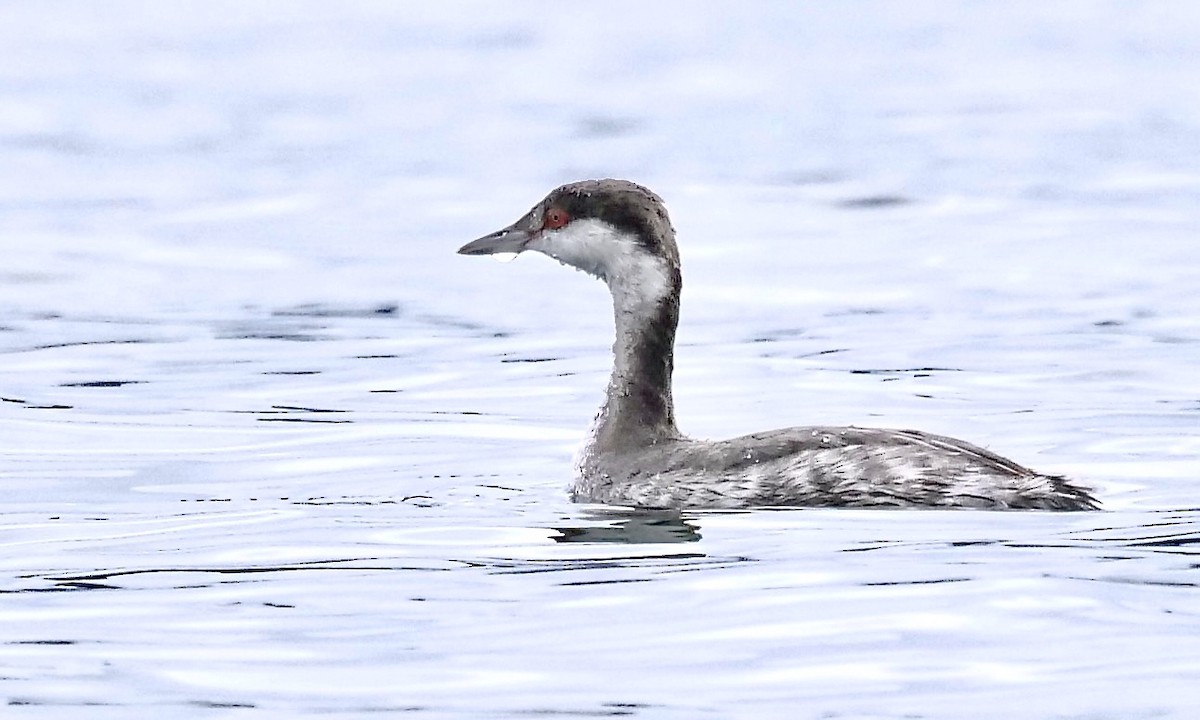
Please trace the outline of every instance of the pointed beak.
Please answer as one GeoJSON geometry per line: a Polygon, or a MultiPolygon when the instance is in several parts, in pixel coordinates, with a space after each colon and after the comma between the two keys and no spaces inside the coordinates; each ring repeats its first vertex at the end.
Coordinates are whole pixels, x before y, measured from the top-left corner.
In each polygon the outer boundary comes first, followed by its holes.
{"type": "Polygon", "coordinates": [[[486,255],[502,253],[519,253],[525,250],[533,235],[529,231],[513,225],[477,239],[461,247],[457,252],[466,255],[486,255]]]}

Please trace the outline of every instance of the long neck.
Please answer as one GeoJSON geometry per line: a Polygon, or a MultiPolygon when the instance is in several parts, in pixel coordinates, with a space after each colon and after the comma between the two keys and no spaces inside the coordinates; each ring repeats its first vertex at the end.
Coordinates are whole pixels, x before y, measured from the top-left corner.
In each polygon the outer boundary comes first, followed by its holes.
{"type": "Polygon", "coordinates": [[[673,352],[679,311],[680,276],[677,268],[671,268],[657,292],[648,297],[641,295],[642,287],[628,289],[609,283],[613,294],[615,322],[614,365],[605,401],[596,419],[592,434],[592,446],[597,451],[616,450],[653,444],[661,440],[681,437],[675,423],[672,395],[673,352]]]}

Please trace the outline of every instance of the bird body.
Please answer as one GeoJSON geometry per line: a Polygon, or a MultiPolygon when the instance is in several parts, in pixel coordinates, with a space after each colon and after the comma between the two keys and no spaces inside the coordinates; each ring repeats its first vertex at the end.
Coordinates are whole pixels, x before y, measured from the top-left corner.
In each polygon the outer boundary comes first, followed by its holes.
{"type": "Polygon", "coordinates": [[[720,441],[695,440],[682,435],[675,424],[671,381],[682,282],[676,237],[662,200],[646,188],[624,180],[590,180],[559,187],[515,223],[463,246],[458,252],[470,255],[538,251],[605,281],[612,294],[615,326],[614,363],[604,402],[579,457],[571,496],[578,501],[656,508],[733,508],[759,506],[950,507],[1001,509],[1089,510],[1099,507],[1088,491],[1059,476],[1041,474],[964,441],[919,431],[846,427],[792,427],[720,441]]]}

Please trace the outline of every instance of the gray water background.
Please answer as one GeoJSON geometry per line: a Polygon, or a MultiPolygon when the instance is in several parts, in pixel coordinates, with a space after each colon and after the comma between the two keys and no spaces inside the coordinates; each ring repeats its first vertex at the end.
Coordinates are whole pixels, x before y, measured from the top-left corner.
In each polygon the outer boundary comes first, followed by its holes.
{"type": "Polygon", "coordinates": [[[707,718],[1193,718],[1200,706],[1200,561],[1200,14],[1191,3],[542,3],[261,2],[13,2],[0,6],[0,695],[4,718],[584,717],[707,718]],[[535,256],[504,265],[453,255],[459,244],[511,222],[559,182],[603,175],[636,179],[665,196],[681,240],[686,282],[675,386],[683,430],[707,438],[804,423],[915,427],[966,438],[1045,471],[1066,473],[1094,485],[1107,511],[1091,514],[796,510],[660,515],[569,503],[570,457],[598,403],[609,365],[610,309],[603,285],[535,256]]]}

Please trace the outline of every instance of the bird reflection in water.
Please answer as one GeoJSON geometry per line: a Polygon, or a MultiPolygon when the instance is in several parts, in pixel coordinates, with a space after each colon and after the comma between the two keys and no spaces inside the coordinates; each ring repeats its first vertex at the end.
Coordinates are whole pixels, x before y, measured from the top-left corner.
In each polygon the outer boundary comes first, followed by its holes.
{"type": "Polygon", "coordinates": [[[678,511],[664,510],[626,510],[615,509],[590,512],[585,517],[589,520],[595,520],[598,524],[555,528],[560,535],[554,538],[557,543],[620,543],[633,544],[697,542],[702,538],[698,528],[691,519],[685,519],[678,511]]]}

